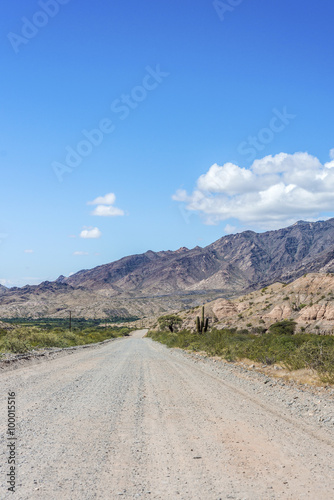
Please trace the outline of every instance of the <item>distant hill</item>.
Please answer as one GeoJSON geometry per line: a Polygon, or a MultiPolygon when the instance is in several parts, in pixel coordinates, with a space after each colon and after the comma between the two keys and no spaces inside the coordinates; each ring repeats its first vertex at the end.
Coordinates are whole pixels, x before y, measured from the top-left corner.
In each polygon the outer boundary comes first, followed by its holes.
{"type": "Polygon", "coordinates": [[[89,270],[82,270],[69,277],[60,276],[55,282],[44,282],[39,285],[5,290],[0,296],[0,317],[36,315],[64,316],[70,307],[74,314],[89,317],[106,317],[111,314],[144,316],[175,309],[192,306],[220,297],[234,297],[277,281],[290,282],[309,272],[334,272],[334,218],[326,221],[310,222],[300,221],[287,228],[261,233],[249,231],[223,237],[204,248],[196,247],[190,250],[184,247],[176,251],[147,252],[143,254],[129,256],[108,264],[102,265],[89,270]]]}

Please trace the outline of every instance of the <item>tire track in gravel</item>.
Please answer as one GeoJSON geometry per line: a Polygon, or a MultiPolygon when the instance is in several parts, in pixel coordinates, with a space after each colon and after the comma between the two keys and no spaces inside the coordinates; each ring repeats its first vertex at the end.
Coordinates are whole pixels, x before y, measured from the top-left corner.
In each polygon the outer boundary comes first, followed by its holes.
{"type": "MultiPolygon", "coordinates": [[[[193,389],[193,394],[203,415],[205,415],[206,428],[212,422],[222,429],[219,434],[229,449],[232,459],[227,460],[242,469],[242,473],[251,477],[261,477],[261,483],[266,482],[261,474],[264,469],[270,478],[267,488],[273,484],[272,479],[282,484],[289,482],[293,491],[302,480],[305,484],[303,495],[308,494],[308,487],[314,489],[316,483],[318,498],[324,498],[331,493],[323,489],[323,483],[326,478],[329,483],[333,480],[333,469],[331,460],[333,456],[333,441],[320,437],[325,444],[318,442],[319,436],[292,419],[281,415],[276,411],[240,390],[234,388],[217,377],[207,374],[212,379],[211,383],[204,377],[198,377],[198,373],[194,373],[193,369],[189,370],[182,364],[173,360],[172,367],[179,375],[185,387],[193,389]],[[299,453],[310,451],[310,437],[314,438],[312,445],[312,454],[309,458],[307,468],[298,457],[299,453]],[[228,420],[220,418],[221,410],[221,401],[225,401],[225,405],[229,405],[228,420]],[[321,476],[317,478],[314,472],[318,467],[321,459],[321,476]],[[238,397],[231,398],[231,388],[238,397]],[[300,445],[304,442],[308,442],[307,448],[300,445]]],[[[259,495],[259,484],[254,492],[259,495]]],[[[196,371],[202,375],[202,371],[196,367],[196,371]]]]}
{"type": "MultiPolygon", "coordinates": [[[[262,402],[259,398],[247,393],[246,391],[239,388],[217,376],[211,373],[206,372],[206,375],[219,382],[227,388],[240,396],[240,397],[245,398],[257,406],[262,408],[266,412],[271,413],[273,417],[279,418],[285,420],[287,424],[296,426],[311,437],[321,441],[331,447],[334,447],[334,438],[331,439],[322,432],[314,430],[311,426],[297,420],[287,415],[278,409],[262,402]]],[[[175,369],[179,368],[180,376],[184,372],[182,371],[183,365],[174,360],[173,362],[175,369]]],[[[192,368],[200,373],[204,370],[192,364],[192,368]]],[[[187,362],[186,358],[184,361],[187,362]]]]}

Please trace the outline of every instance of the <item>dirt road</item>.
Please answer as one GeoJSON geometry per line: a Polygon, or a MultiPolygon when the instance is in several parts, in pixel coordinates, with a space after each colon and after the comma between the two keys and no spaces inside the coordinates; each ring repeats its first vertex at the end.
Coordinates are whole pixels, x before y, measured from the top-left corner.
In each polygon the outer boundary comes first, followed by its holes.
{"type": "MultiPolygon", "coordinates": [[[[282,395],[285,388],[271,387],[258,377],[253,379],[225,364],[197,361],[179,351],[174,351],[143,337],[145,331],[137,331],[132,338],[119,339],[92,349],[86,349],[46,362],[2,373],[0,378],[1,400],[1,486],[0,497],[25,500],[38,499],[164,499],[210,500],[227,499],[334,499],[334,425],[317,425],[290,409],[282,395]],[[16,392],[17,416],[17,480],[15,494],[7,491],[5,475],[8,469],[6,443],[7,391],[16,392]]],[[[332,403],[329,399],[325,406],[329,408],[332,403]]]]}

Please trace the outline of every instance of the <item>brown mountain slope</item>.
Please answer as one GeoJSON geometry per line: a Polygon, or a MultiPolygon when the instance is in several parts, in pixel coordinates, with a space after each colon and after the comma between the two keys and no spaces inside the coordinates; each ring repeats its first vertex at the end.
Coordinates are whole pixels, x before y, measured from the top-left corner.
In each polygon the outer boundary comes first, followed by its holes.
{"type": "Polygon", "coordinates": [[[334,218],[327,221],[313,222],[298,222],[288,228],[260,233],[249,231],[233,235],[225,236],[204,248],[197,247],[193,249],[181,248],[176,251],[147,252],[140,255],[132,255],[111,263],[99,266],[90,270],[83,270],[67,278],[61,276],[54,282],[45,282],[39,285],[5,290],[0,297],[0,317],[7,317],[15,315],[63,315],[70,307],[76,315],[107,317],[110,311],[123,310],[132,315],[150,315],[169,310],[198,304],[219,296],[229,298],[280,280],[289,282],[301,276],[306,272],[334,272],[334,218]]]}
{"type": "Polygon", "coordinates": [[[109,288],[117,294],[127,292],[156,295],[162,293],[172,293],[178,291],[203,290],[220,290],[228,295],[239,293],[246,288],[250,288],[271,283],[277,279],[290,281],[309,271],[334,270],[334,218],[330,220],[312,223],[306,222],[299,222],[290,227],[279,230],[260,233],[249,231],[224,237],[204,248],[197,247],[191,250],[184,248],[177,251],[155,252],[149,251],[144,254],[127,257],[115,262],[77,273],[62,281],[74,287],[81,286],[92,289],[109,288]]]}

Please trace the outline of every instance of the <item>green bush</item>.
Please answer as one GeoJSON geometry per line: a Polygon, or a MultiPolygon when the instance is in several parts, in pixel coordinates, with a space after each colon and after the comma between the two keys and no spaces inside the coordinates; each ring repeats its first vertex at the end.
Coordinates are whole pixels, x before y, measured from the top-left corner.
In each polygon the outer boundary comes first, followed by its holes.
{"type": "Polygon", "coordinates": [[[14,353],[23,353],[27,352],[32,349],[32,347],[30,343],[26,340],[20,338],[16,338],[16,337],[12,335],[10,336],[8,335],[4,340],[2,344],[1,349],[2,350],[14,353]]]}
{"type": "Polygon", "coordinates": [[[172,332],[177,331],[182,322],[182,319],[178,316],[174,314],[169,314],[158,318],[158,322],[160,330],[164,330],[168,329],[172,332]]]}
{"type": "Polygon", "coordinates": [[[284,321],[277,322],[273,324],[269,327],[269,332],[274,334],[285,335],[293,335],[295,331],[296,326],[296,322],[292,320],[282,320],[284,321]]]}

